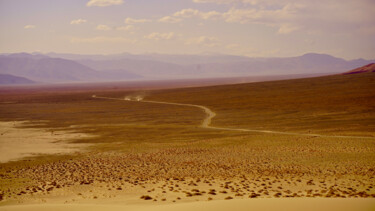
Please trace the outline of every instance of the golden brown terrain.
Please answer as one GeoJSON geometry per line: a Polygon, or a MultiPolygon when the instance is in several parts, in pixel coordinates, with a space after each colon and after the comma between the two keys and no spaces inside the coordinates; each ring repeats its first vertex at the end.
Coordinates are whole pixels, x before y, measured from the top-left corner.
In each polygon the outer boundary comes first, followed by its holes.
{"type": "Polygon", "coordinates": [[[71,130],[92,135],[89,139],[76,140],[75,143],[95,143],[85,152],[63,155],[43,155],[0,164],[0,188],[2,205],[40,203],[91,203],[96,202],[112,204],[120,203],[135,204],[145,201],[156,204],[172,202],[185,202],[230,199],[295,197],[354,198],[375,198],[375,72],[352,75],[341,75],[304,79],[194,88],[155,90],[131,90],[119,87],[104,90],[100,88],[52,91],[34,88],[4,89],[0,91],[0,121],[44,121],[43,124],[22,126],[26,128],[41,128],[57,132],[71,130]],[[108,99],[92,98],[92,95],[116,98],[143,95],[146,100],[201,105],[207,107],[217,114],[212,120],[211,126],[219,127],[264,130],[297,133],[293,135],[243,131],[220,130],[199,127],[206,115],[201,109],[193,107],[108,99]],[[299,134],[318,134],[327,136],[304,136],[299,134]]]}

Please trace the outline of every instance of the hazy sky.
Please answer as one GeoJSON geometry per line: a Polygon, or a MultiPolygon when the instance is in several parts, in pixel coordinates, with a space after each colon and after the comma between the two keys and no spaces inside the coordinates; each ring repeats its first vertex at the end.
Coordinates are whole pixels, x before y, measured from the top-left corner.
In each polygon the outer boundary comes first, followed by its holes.
{"type": "Polygon", "coordinates": [[[0,0],[0,53],[25,52],[47,52],[97,54],[106,54],[127,52],[132,53],[153,53],[186,54],[215,53],[243,55],[255,57],[288,56],[300,55],[308,52],[325,53],[348,59],[362,58],[375,59],[375,0],[326,0],[322,1],[306,0],[0,0]]]}

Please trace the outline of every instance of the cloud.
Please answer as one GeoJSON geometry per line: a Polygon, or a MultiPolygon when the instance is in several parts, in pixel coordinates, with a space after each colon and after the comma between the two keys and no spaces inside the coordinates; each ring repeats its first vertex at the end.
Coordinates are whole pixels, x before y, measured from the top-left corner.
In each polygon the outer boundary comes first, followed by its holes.
{"type": "Polygon", "coordinates": [[[226,22],[235,23],[243,23],[241,24],[250,23],[267,23],[269,24],[283,22],[288,21],[293,19],[294,13],[294,12],[289,10],[289,8],[283,7],[285,8],[274,10],[269,10],[247,9],[235,9],[233,8],[223,14],[223,16],[226,22]]]}
{"type": "MultiPolygon", "coordinates": [[[[221,19],[227,22],[232,23],[243,23],[241,24],[249,23],[253,23],[276,22],[285,21],[286,18],[290,18],[295,12],[298,8],[299,4],[288,4],[281,8],[276,7],[276,9],[253,8],[239,8],[233,7],[226,12],[221,13],[216,11],[205,12],[194,9],[183,9],[174,13],[173,16],[183,18],[191,18],[195,17],[200,18],[206,20],[217,20],[221,19]]],[[[196,0],[195,2],[199,1],[200,2],[212,2],[209,0],[196,0]]],[[[221,2],[237,2],[235,1],[231,1],[218,1],[221,2]]],[[[217,1],[211,1],[217,3],[217,1]]]]}
{"type": "Polygon", "coordinates": [[[102,7],[103,7],[115,5],[120,5],[124,3],[123,0],[91,0],[85,5],[89,7],[95,6],[102,7]]]}
{"type": "Polygon", "coordinates": [[[191,38],[186,40],[185,44],[188,45],[202,45],[208,47],[215,47],[220,45],[220,42],[218,38],[214,37],[204,36],[199,36],[201,37],[197,37],[191,38]]]}
{"type": "Polygon", "coordinates": [[[170,40],[175,38],[176,36],[174,32],[166,33],[162,33],[154,32],[146,36],[144,36],[144,38],[154,40],[170,40]]]}
{"type": "Polygon", "coordinates": [[[299,0],[283,0],[285,1],[279,0],[193,0],[194,3],[206,3],[225,4],[234,4],[253,5],[269,5],[282,4],[286,2],[296,2],[299,0]]]}
{"type": "Polygon", "coordinates": [[[222,14],[216,11],[203,12],[195,9],[187,8],[189,9],[184,9],[176,12],[172,15],[175,17],[186,18],[191,18],[196,17],[207,20],[210,19],[218,19],[222,17],[222,14]]]}
{"type": "Polygon", "coordinates": [[[221,18],[222,16],[222,14],[216,11],[211,11],[209,12],[201,12],[200,15],[201,18],[206,20],[211,19],[215,20],[221,18]]]}
{"type": "Polygon", "coordinates": [[[157,21],[159,22],[168,23],[177,23],[182,21],[182,19],[170,16],[166,16],[161,18],[157,21]]]}
{"type": "MultiPolygon", "coordinates": [[[[224,4],[228,4],[236,2],[236,0],[193,0],[194,3],[209,3],[224,4]]],[[[237,0],[238,3],[239,0],[237,0]]]]}
{"type": "Polygon", "coordinates": [[[229,44],[225,46],[227,49],[237,49],[241,47],[239,44],[229,44]]]}
{"type": "Polygon", "coordinates": [[[301,28],[304,24],[299,23],[302,17],[300,17],[302,12],[306,8],[302,5],[298,4],[287,4],[281,8],[275,9],[258,9],[254,8],[248,9],[240,9],[232,8],[223,14],[224,20],[229,23],[233,23],[248,24],[246,23],[254,24],[258,24],[278,28],[277,34],[288,34],[297,30],[301,28]]]}
{"type": "Polygon", "coordinates": [[[207,13],[191,9],[186,9],[175,13],[176,16],[187,17],[198,17],[204,19],[219,19],[229,23],[252,24],[258,24],[276,28],[277,34],[288,34],[299,30],[303,30],[307,32],[340,33],[346,33],[350,31],[357,33],[364,33],[370,31],[366,29],[375,27],[374,17],[375,9],[375,5],[372,0],[326,0],[324,4],[309,0],[193,0],[193,2],[198,3],[232,4],[231,8],[227,11],[222,13],[215,12],[207,13]]]}
{"type": "Polygon", "coordinates": [[[73,20],[69,23],[73,25],[78,25],[84,23],[86,23],[88,21],[84,19],[75,19],[77,20],[73,20]]]}
{"type": "Polygon", "coordinates": [[[173,16],[178,17],[186,18],[190,18],[195,16],[199,16],[200,12],[199,10],[188,8],[190,9],[184,9],[174,13],[173,16]]]}
{"type": "Polygon", "coordinates": [[[142,23],[150,22],[153,20],[145,19],[140,19],[126,18],[124,22],[127,24],[131,24],[142,23]]]}
{"type": "Polygon", "coordinates": [[[106,25],[101,25],[103,24],[99,25],[96,27],[96,30],[107,31],[111,30],[111,27],[110,27],[106,25]]]}
{"type": "Polygon", "coordinates": [[[37,27],[34,25],[26,25],[25,24],[24,29],[33,29],[37,27]]]}
{"type": "Polygon", "coordinates": [[[298,27],[290,24],[282,24],[279,28],[278,32],[276,33],[281,34],[288,34],[299,29],[298,27]]]}
{"type": "Polygon", "coordinates": [[[127,38],[121,37],[96,37],[84,38],[74,37],[70,39],[71,44],[72,43],[135,43],[136,41],[137,40],[132,40],[127,38]]]}
{"type": "Polygon", "coordinates": [[[136,28],[132,25],[128,25],[124,26],[116,27],[116,30],[123,31],[131,31],[135,29],[136,28]]]}

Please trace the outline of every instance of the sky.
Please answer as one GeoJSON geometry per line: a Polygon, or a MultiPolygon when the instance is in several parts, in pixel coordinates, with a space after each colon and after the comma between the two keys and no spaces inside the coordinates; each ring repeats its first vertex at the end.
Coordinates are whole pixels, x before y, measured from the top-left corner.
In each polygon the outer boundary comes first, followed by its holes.
{"type": "Polygon", "coordinates": [[[282,57],[297,56],[311,52],[328,54],[347,59],[375,59],[375,0],[327,0],[323,1],[303,0],[0,0],[0,53],[33,52],[45,53],[49,52],[87,54],[105,54],[128,53],[138,54],[149,53],[178,54],[228,54],[255,57],[282,57]]]}

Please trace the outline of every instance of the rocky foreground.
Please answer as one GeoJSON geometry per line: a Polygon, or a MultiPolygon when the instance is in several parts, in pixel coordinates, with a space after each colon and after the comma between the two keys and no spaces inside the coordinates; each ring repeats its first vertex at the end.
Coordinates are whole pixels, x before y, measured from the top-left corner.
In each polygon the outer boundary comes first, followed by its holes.
{"type": "MultiPolygon", "coordinates": [[[[5,164],[0,167],[0,186],[2,203],[13,203],[42,202],[52,198],[62,202],[76,202],[97,199],[109,199],[126,200],[134,202],[141,200],[164,202],[190,201],[203,200],[253,198],[296,197],[375,198],[375,168],[371,164],[367,165],[354,160],[335,163],[304,163],[295,161],[305,155],[301,149],[296,148],[292,154],[291,148],[285,148],[290,156],[270,156],[266,150],[242,147],[210,148],[206,149],[186,146],[185,147],[161,149],[152,152],[136,153],[95,153],[74,157],[36,163],[31,162],[27,165],[5,164]]],[[[327,152],[311,148],[309,154],[323,155],[327,152]]]]}

